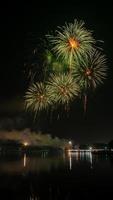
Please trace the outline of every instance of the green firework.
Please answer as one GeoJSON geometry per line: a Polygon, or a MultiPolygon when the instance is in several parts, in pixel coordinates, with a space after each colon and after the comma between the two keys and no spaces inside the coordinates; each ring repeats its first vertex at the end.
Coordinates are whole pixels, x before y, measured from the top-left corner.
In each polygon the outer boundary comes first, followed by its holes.
{"type": "Polygon", "coordinates": [[[48,86],[43,83],[38,83],[38,82],[33,84],[28,88],[28,92],[27,90],[25,97],[26,109],[28,109],[35,112],[36,114],[39,110],[40,111],[44,109],[47,109],[52,103],[51,97],[49,95],[48,90],[48,86]]]}
{"type": "Polygon", "coordinates": [[[51,35],[47,35],[48,38],[53,45],[53,49],[55,53],[56,53],[58,57],[62,57],[62,59],[67,61],[69,65],[69,67],[70,69],[73,61],[74,60],[77,62],[79,58],[81,60],[83,55],[85,55],[90,52],[91,52],[93,47],[92,46],[95,42],[95,41],[92,36],[92,32],[88,30],[84,27],[84,23],[83,21],[77,22],[79,21],[75,20],[74,23],[69,23],[62,27],[59,27],[59,30],[56,31],[56,35],[55,36],[51,35]]]}
{"type": "Polygon", "coordinates": [[[89,56],[80,62],[78,66],[76,65],[74,69],[74,77],[81,87],[82,89],[86,91],[90,89],[95,89],[98,85],[102,84],[107,75],[107,70],[106,59],[105,55],[104,55],[100,52],[96,50],[93,53],[89,54],[89,56]]]}
{"type": "Polygon", "coordinates": [[[96,50],[93,53],[89,54],[89,56],[80,62],[78,66],[75,66],[73,74],[75,79],[76,79],[77,83],[79,84],[81,89],[81,93],[83,94],[84,98],[84,112],[86,112],[87,102],[87,95],[89,91],[93,90],[99,85],[103,84],[103,82],[107,75],[107,68],[105,55],[102,54],[96,50]]]}
{"type": "Polygon", "coordinates": [[[61,59],[57,59],[55,55],[50,51],[48,50],[46,50],[45,55],[46,67],[46,71],[48,75],[51,73],[58,73],[56,74],[61,73],[63,73],[67,71],[68,69],[67,64],[63,61],[61,59]]]}
{"type": "Polygon", "coordinates": [[[72,74],[60,74],[58,75],[52,75],[48,82],[49,93],[55,103],[62,104],[66,104],[66,105],[68,104],[76,98],[79,94],[79,87],[76,82],[71,75],[72,74]]]}

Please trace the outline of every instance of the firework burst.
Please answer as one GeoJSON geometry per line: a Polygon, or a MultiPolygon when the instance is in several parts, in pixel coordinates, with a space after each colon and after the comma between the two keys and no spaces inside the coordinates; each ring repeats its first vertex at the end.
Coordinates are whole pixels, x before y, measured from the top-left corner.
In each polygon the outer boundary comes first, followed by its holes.
{"type": "Polygon", "coordinates": [[[49,93],[52,97],[55,103],[62,104],[62,105],[66,104],[67,105],[73,100],[74,100],[75,97],[79,95],[79,87],[76,82],[71,75],[72,74],[61,74],[57,75],[52,75],[48,82],[49,93]]]}
{"type": "Polygon", "coordinates": [[[107,68],[105,55],[102,54],[96,50],[93,53],[89,54],[89,56],[83,60],[81,62],[78,66],[76,65],[74,69],[74,74],[73,72],[74,77],[79,84],[83,93],[85,97],[84,111],[85,109],[86,111],[87,96],[87,92],[90,90],[95,89],[98,85],[103,84],[103,82],[107,75],[107,68]]]}
{"type": "Polygon", "coordinates": [[[81,60],[83,55],[87,55],[87,53],[91,52],[93,47],[92,46],[95,42],[95,41],[92,36],[92,33],[84,27],[84,23],[83,21],[77,22],[79,21],[75,20],[74,23],[69,23],[62,27],[59,27],[59,30],[56,31],[56,35],[55,36],[49,35],[47,35],[48,38],[53,45],[53,49],[55,53],[56,53],[58,57],[62,57],[62,59],[67,61],[69,65],[69,68],[71,68],[73,60],[78,61],[78,59],[81,60]]]}
{"type": "Polygon", "coordinates": [[[48,75],[51,73],[56,73],[54,74],[58,73],[56,74],[62,73],[68,71],[68,69],[67,64],[60,59],[55,58],[57,57],[50,51],[48,49],[45,53],[46,67],[46,71],[48,75]]]}
{"type": "Polygon", "coordinates": [[[26,91],[25,99],[26,109],[28,109],[36,113],[39,111],[46,109],[52,104],[52,101],[49,95],[48,90],[48,86],[43,83],[37,83],[39,82],[32,84],[28,89],[27,93],[26,91]]]}
{"type": "Polygon", "coordinates": [[[99,85],[102,84],[107,75],[106,70],[107,72],[106,60],[105,55],[102,54],[96,50],[92,53],[88,55],[90,56],[86,59],[86,58],[77,66],[76,64],[74,71],[74,76],[76,80],[79,84],[83,90],[87,91],[89,89],[95,88],[94,89],[99,85]]]}

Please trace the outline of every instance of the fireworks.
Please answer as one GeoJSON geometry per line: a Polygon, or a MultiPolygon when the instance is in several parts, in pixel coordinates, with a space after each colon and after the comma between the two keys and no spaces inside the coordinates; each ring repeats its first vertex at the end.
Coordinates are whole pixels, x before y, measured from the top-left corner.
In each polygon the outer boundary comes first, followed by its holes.
{"type": "Polygon", "coordinates": [[[75,66],[74,73],[73,72],[74,77],[79,84],[81,88],[82,92],[84,96],[84,112],[86,112],[87,100],[87,94],[89,90],[95,89],[98,85],[102,84],[107,75],[106,70],[107,72],[106,60],[105,56],[100,53],[96,49],[93,53],[89,54],[89,56],[83,60],[82,61],[78,66],[75,66]]]}
{"type": "Polygon", "coordinates": [[[50,106],[54,106],[54,104],[62,104],[62,105],[66,104],[66,105],[70,103],[75,97],[79,95],[79,87],[76,83],[72,76],[70,75],[62,74],[58,74],[60,75],[52,75],[48,82],[47,81],[46,85],[43,83],[36,83],[30,86],[27,92],[26,91],[25,99],[26,105],[26,109],[29,109],[36,113],[43,110],[48,108],[50,106]]]}
{"type": "Polygon", "coordinates": [[[84,97],[84,110],[86,113],[87,97],[88,93],[93,90],[98,86],[102,84],[107,75],[107,71],[106,60],[105,55],[98,51],[94,49],[96,41],[92,36],[92,32],[86,29],[83,21],[78,22],[77,20],[74,20],[74,23],[65,24],[65,26],[60,27],[56,30],[55,35],[47,35],[48,41],[50,42],[47,47],[53,47],[50,49],[45,49],[44,59],[44,63],[41,65],[45,68],[43,81],[41,83],[37,82],[31,85],[28,89],[25,96],[26,108],[31,110],[36,113],[40,111],[44,110],[51,106],[62,105],[68,105],[80,95],[84,97]]]}
{"type": "Polygon", "coordinates": [[[62,60],[55,58],[57,57],[50,52],[52,51],[46,51],[45,53],[46,67],[46,72],[51,73],[59,73],[66,72],[68,68],[67,69],[67,65],[64,61],[63,63],[62,60]]]}
{"type": "Polygon", "coordinates": [[[35,83],[33,84],[29,87],[27,92],[26,93],[25,97],[26,109],[29,109],[37,113],[39,111],[44,110],[42,109],[47,109],[49,105],[50,106],[52,103],[52,101],[50,97],[48,92],[48,88],[47,85],[46,85],[43,83],[35,83]]]}
{"type": "Polygon", "coordinates": [[[107,75],[106,72],[107,71],[106,60],[105,55],[102,54],[96,50],[93,53],[89,54],[89,56],[82,61],[81,62],[78,66],[75,66],[74,73],[74,77],[79,84],[83,90],[84,91],[86,91],[90,89],[95,89],[98,85],[102,84],[107,75]]]}
{"type": "Polygon", "coordinates": [[[52,75],[48,82],[49,91],[50,97],[51,95],[55,103],[64,104],[68,104],[73,100],[74,100],[75,97],[79,95],[79,87],[76,83],[76,82],[71,75],[71,74],[61,74],[57,75],[52,75]]]}
{"type": "Polygon", "coordinates": [[[70,23],[65,25],[65,26],[58,28],[60,29],[56,31],[56,36],[48,35],[47,36],[50,41],[54,46],[53,47],[54,52],[59,56],[57,57],[62,57],[62,59],[67,61],[69,65],[69,69],[70,67],[71,69],[73,60],[78,61],[78,59],[81,60],[83,55],[85,55],[90,52],[91,52],[93,47],[92,46],[95,42],[95,41],[92,36],[92,33],[84,27],[84,23],[83,21],[77,22],[79,21],[75,20],[74,23],[70,23]]]}

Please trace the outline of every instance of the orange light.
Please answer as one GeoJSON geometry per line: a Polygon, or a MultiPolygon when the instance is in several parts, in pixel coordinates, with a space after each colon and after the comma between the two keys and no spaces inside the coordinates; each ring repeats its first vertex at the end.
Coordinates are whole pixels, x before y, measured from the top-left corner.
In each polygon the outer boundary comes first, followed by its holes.
{"type": "Polygon", "coordinates": [[[43,99],[44,97],[44,95],[42,95],[41,94],[40,99],[43,99]]]}
{"type": "Polygon", "coordinates": [[[23,144],[24,146],[28,146],[28,142],[24,142],[23,144]]]}
{"type": "Polygon", "coordinates": [[[37,99],[38,101],[42,101],[44,99],[44,95],[40,95],[40,97],[38,94],[37,99]]]}
{"type": "Polygon", "coordinates": [[[62,94],[67,95],[67,89],[65,87],[61,87],[60,90],[62,94]]]}
{"type": "Polygon", "coordinates": [[[79,43],[76,39],[72,38],[70,38],[69,41],[69,45],[73,48],[78,48],[80,44],[79,43]]]}
{"type": "Polygon", "coordinates": [[[87,69],[85,73],[86,73],[87,76],[90,76],[91,74],[91,70],[89,69],[87,69]]]}

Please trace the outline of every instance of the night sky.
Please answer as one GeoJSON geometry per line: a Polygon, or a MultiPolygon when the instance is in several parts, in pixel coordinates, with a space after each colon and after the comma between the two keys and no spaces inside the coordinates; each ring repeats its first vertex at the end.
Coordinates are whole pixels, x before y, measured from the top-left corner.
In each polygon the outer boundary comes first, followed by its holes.
{"type": "MultiPolygon", "coordinates": [[[[2,31],[2,51],[3,55],[1,60],[0,73],[0,129],[16,129],[31,128],[62,137],[72,138],[79,142],[107,142],[113,139],[113,68],[113,16],[112,5],[103,3],[100,5],[97,3],[80,3],[80,1],[74,1],[74,3],[70,2],[62,4],[54,0],[52,4],[47,1],[39,5],[28,3],[24,4],[24,10],[19,10],[18,4],[13,10],[13,7],[7,5],[2,8],[1,18],[3,19],[1,33],[2,31]],[[107,57],[108,73],[108,78],[101,87],[97,88],[96,92],[91,95],[89,99],[88,108],[86,116],[83,115],[83,110],[82,103],[77,101],[76,103],[71,106],[70,113],[66,114],[62,111],[61,115],[58,121],[55,114],[52,121],[49,116],[41,116],[41,119],[34,123],[31,116],[23,112],[21,104],[27,85],[24,72],[23,61],[24,53],[23,42],[25,44],[30,35],[34,35],[39,39],[49,32],[56,29],[57,26],[61,26],[65,24],[65,22],[72,22],[75,18],[79,20],[84,20],[87,28],[94,31],[94,37],[98,40],[102,40],[105,42],[102,46],[107,57]]],[[[28,51],[30,47],[29,44],[27,44],[28,51]]]]}

